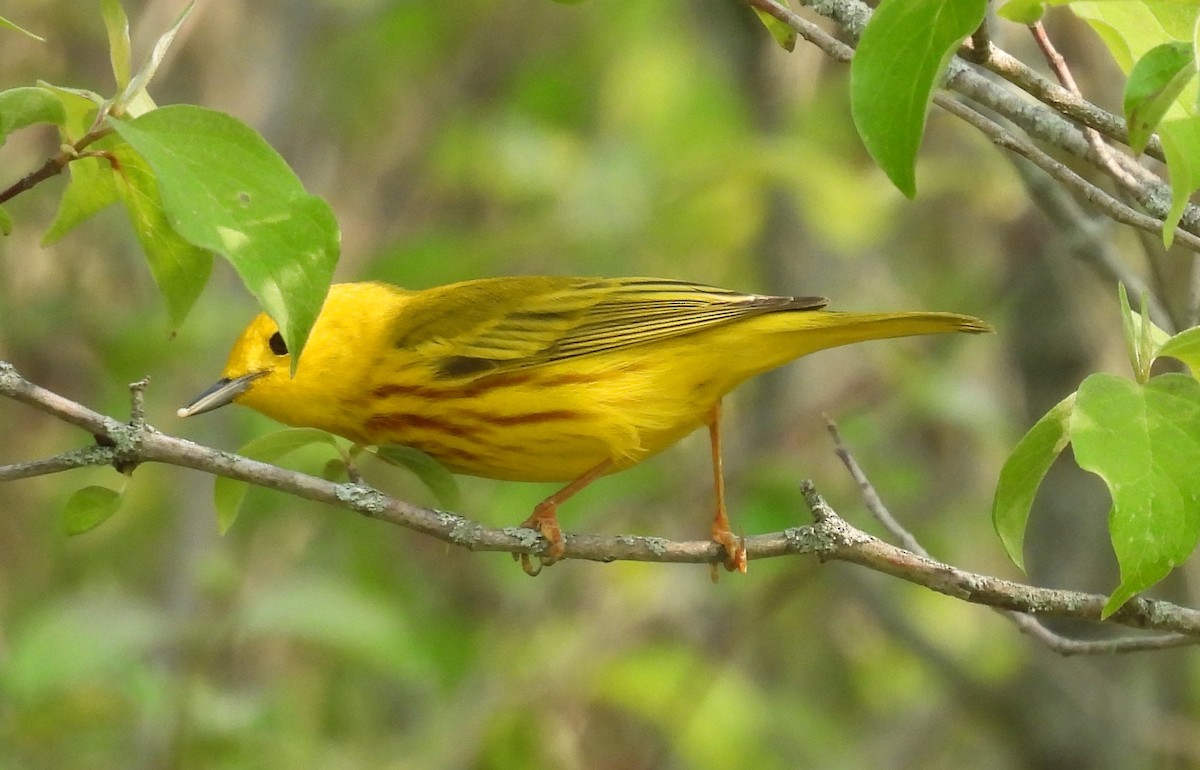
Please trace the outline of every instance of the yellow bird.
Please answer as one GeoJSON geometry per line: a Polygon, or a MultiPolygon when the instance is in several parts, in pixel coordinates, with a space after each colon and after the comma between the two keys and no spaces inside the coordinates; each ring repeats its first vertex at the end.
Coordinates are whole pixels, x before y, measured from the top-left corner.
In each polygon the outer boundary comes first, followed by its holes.
{"type": "Polygon", "coordinates": [[[753,295],[687,282],[650,278],[587,278],[533,276],[481,279],[416,291],[376,282],[334,284],[330,290],[292,378],[288,351],[274,320],[260,313],[235,342],[220,380],[177,414],[186,418],[236,401],[288,425],[321,428],[362,445],[402,445],[422,450],[456,473],[506,480],[567,483],[536,507],[523,526],[537,529],[549,542],[542,564],[558,561],[566,550],[556,514],[558,506],[599,477],[635,465],[704,425],[710,431],[716,502],[711,538],[725,548],[727,569],[746,571],[745,545],[731,530],[725,507],[719,424],[721,398],[746,379],[814,351],[867,340],[949,332],[987,332],[990,325],[970,316],[939,312],[863,313],[825,311],[825,298],[753,295]]]}

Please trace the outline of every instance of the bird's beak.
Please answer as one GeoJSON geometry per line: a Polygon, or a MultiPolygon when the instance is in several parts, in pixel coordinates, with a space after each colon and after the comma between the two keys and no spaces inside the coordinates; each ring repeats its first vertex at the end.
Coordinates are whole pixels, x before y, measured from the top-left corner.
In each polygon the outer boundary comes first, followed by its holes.
{"type": "Polygon", "coordinates": [[[243,375],[234,379],[222,378],[198,396],[187,406],[177,410],[177,417],[184,418],[207,412],[231,403],[235,398],[249,390],[255,380],[266,374],[268,370],[261,370],[243,375]]]}

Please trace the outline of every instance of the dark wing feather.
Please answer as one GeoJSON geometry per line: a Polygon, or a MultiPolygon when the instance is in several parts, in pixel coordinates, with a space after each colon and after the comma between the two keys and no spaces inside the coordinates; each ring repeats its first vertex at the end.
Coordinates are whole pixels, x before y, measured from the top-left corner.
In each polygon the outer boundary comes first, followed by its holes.
{"type": "Polygon", "coordinates": [[[429,315],[429,322],[410,318],[397,344],[417,350],[435,363],[436,375],[444,379],[474,378],[492,373],[524,369],[582,356],[648,344],[694,333],[762,313],[823,308],[827,301],[819,297],[784,297],[748,295],[714,287],[669,280],[638,278],[623,279],[531,278],[486,279],[432,291],[430,308],[417,307],[412,310],[429,315]],[[453,298],[458,315],[446,320],[447,305],[453,298]],[[441,304],[440,319],[435,320],[434,305],[441,304]],[[507,312],[494,313],[496,307],[507,308],[507,312]],[[437,291],[445,293],[439,302],[437,291]]]}

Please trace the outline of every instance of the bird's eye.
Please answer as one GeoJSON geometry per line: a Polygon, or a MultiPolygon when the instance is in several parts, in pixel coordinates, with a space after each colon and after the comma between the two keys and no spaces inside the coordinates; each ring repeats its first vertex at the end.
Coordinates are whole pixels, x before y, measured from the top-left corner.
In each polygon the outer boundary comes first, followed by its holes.
{"type": "Polygon", "coordinates": [[[270,349],[275,355],[284,356],[288,354],[288,350],[286,345],[280,332],[276,331],[269,339],[268,344],[270,349]]]}

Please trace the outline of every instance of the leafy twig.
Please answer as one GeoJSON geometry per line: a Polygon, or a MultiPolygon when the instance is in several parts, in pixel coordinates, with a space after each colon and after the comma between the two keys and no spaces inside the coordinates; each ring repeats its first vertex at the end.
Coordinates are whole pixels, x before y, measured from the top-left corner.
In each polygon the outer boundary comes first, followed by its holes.
{"type": "MultiPolygon", "coordinates": [[[[1026,156],[1120,223],[1160,233],[1172,199],[1168,185],[1158,176],[1134,162],[1113,161],[1112,152],[1099,152],[1065,115],[1101,132],[1128,141],[1123,120],[1092,105],[1083,110],[1084,101],[1063,88],[1049,89],[1041,82],[1025,77],[1023,84],[1036,83],[1034,95],[1051,93],[1059,99],[1035,103],[981,75],[965,62],[981,58],[982,53],[951,62],[944,85],[997,113],[1033,138],[1045,142],[1087,161],[1103,172],[1118,177],[1150,215],[1138,212],[1053,159],[1027,139],[1019,138],[988,118],[986,124],[967,120],[978,129],[983,130],[995,143],[1026,156]],[[1058,112],[1059,104],[1070,107],[1058,112]]],[[[824,33],[776,0],[745,0],[749,5],[787,24],[836,61],[848,62],[854,49],[824,33]]],[[[872,15],[870,9],[859,0],[801,0],[820,14],[839,23],[856,40],[872,15]]],[[[1191,251],[1200,252],[1200,238],[1194,232],[1200,225],[1200,207],[1188,204],[1176,232],[1176,241],[1191,251]]],[[[1014,68],[996,66],[1011,59],[990,44],[984,59],[995,71],[1014,72],[1014,68]]],[[[965,120],[969,115],[946,105],[957,103],[944,93],[935,94],[935,103],[965,120]]]]}

